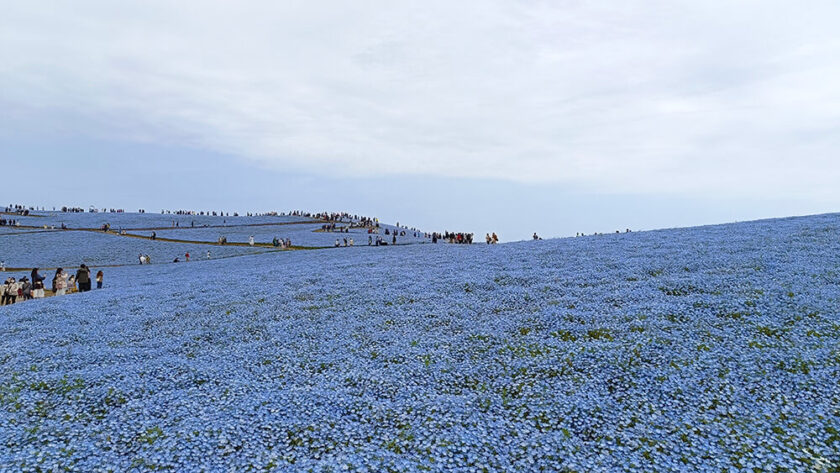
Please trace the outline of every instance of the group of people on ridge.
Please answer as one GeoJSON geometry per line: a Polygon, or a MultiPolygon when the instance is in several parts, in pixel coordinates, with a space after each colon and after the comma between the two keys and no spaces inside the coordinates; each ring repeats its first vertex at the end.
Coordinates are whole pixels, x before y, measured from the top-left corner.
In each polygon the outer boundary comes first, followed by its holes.
{"type": "MultiPolygon", "coordinates": [[[[19,301],[23,301],[45,297],[45,289],[44,282],[46,278],[40,274],[39,268],[33,268],[29,277],[23,276],[19,281],[12,277],[6,279],[4,284],[0,289],[0,304],[5,305],[13,304],[19,301]]],[[[92,286],[91,271],[85,264],[81,264],[75,275],[69,273],[58,267],[52,281],[52,292],[54,296],[59,296],[74,292],[85,292],[90,291],[92,286]]],[[[104,275],[101,270],[96,273],[95,277],[97,290],[103,288],[104,275]]]]}

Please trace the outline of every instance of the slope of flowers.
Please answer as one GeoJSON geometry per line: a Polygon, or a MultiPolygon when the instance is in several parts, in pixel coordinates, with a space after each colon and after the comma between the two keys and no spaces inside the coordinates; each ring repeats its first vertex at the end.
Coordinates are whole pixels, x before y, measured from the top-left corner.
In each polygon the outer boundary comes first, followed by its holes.
{"type": "Polygon", "coordinates": [[[109,272],[105,290],[0,308],[0,470],[143,471],[759,471],[836,471],[840,466],[840,214],[686,229],[487,246],[434,245],[277,253],[180,265],[116,268],[109,272]]]}

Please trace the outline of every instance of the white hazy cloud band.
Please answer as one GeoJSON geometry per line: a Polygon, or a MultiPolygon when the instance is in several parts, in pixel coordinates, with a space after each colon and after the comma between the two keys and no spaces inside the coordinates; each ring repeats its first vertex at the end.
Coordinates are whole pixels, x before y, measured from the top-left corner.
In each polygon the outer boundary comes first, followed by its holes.
{"type": "Polygon", "coordinates": [[[833,199],[840,172],[837,156],[840,145],[840,29],[840,2],[818,0],[804,4],[777,1],[541,2],[483,0],[472,2],[54,2],[35,7],[31,2],[6,2],[0,19],[0,124],[7,132],[163,142],[231,153],[267,166],[349,176],[404,174],[509,179],[527,182],[558,182],[618,191],[752,194],[786,192],[801,197],[833,199]]]}

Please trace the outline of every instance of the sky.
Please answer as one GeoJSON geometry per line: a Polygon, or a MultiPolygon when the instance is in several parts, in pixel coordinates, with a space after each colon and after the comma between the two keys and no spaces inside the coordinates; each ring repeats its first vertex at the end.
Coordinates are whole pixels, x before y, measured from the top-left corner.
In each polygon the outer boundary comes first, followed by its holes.
{"type": "Polygon", "coordinates": [[[84,1],[0,2],[0,166],[4,171],[0,202],[52,207],[64,205],[148,209],[226,209],[232,211],[343,210],[437,231],[497,232],[504,241],[527,238],[534,232],[549,237],[630,229],[638,230],[840,211],[840,28],[840,3],[833,1],[546,1],[383,2],[243,1],[84,1]]]}

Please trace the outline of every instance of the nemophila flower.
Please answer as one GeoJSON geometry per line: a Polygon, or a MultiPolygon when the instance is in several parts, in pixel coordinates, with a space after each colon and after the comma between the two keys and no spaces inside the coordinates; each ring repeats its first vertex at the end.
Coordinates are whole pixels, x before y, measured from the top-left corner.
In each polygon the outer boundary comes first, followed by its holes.
{"type": "MultiPolygon", "coordinates": [[[[253,255],[189,265],[141,266],[109,269],[109,290],[0,308],[0,426],[0,470],[59,469],[141,471],[159,470],[354,471],[726,471],[777,466],[797,471],[837,464],[836,385],[840,370],[836,297],[840,217],[830,215],[699,228],[474,247],[418,245],[389,251],[363,247],[351,252],[319,251],[253,255]]],[[[58,248],[71,233],[44,233],[58,248]]]]}

